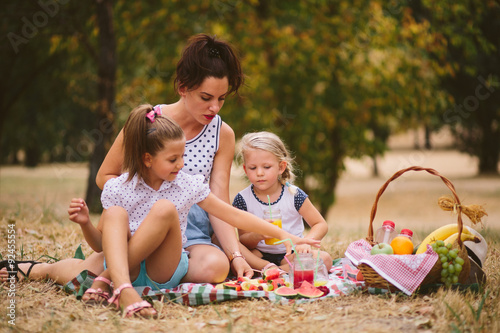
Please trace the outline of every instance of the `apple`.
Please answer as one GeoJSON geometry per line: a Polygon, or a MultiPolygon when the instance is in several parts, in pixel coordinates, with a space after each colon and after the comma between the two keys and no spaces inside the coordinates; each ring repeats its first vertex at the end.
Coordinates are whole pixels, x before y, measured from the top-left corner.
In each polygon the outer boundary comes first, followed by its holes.
{"type": "Polygon", "coordinates": [[[372,248],[370,253],[373,255],[378,254],[394,254],[394,252],[392,248],[389,244],[385,243],[379,243],[375,245],[372,248]]]}

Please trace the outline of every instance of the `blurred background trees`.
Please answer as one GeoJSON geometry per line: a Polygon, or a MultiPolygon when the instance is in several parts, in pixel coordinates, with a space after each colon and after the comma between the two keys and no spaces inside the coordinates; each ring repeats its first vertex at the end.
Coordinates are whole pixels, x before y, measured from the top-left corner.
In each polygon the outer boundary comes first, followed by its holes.
{"type": "Polygon", "coordinates": [[[500,148],[500,89],[499,84],[500,38],[498,34],[500,22],[500,4],[494,0],[428,1],[310,0],[306,1],[200,0],[188,2],[158,0],[146,2],[96,0],[83,3],[58,0],[7,1],[2,12],[0,105],[1,163],[22,163],[29,166],[52,162],[89,162],[90,173],[87,201],[99,204],[99,192],[93,180],[105,153],[133,107],[141,103],[172,103],[178,98],[173,90],[173,77],[176,63],[188,38],[195,33],[208,33],[231,42],[240,52],[247,80],[240,97],[229,98],[221,114],[239,138],[247,131],[270,130],[281,136],[296,156],[296,161],[302,173],[298,181],[324,215],[333,202],[336,184],[342,172],[344,158],[370,156],[374,161],[387,150],[387,138],[392,134],[418,127],[433,131],[447,126],[455,133],[457,147],[479,158],[479,173],[497,174],[500,148]]]}

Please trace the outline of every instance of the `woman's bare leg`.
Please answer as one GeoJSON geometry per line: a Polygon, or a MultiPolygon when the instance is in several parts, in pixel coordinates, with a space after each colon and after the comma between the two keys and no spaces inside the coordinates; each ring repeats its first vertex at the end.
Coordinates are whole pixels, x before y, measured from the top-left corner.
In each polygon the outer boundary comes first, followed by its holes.
{"type": "Polygon", "coordinates": [[[219,283],[225,280],[229,272],[229,262],[225,253],[213,246],[203,244],[191,245],[186,249],[189,253],[189,265],[188,272],[182,280],[182,282],[203,283],[219,283]]]}
{"type": "MultiPolygon", "coordinates": [[[[38,280],[49,279],[53,280],[57,283],[63,285],[71,280],[84,270],[88,270],[97,275],[101,274],[104,270],[103,265],[103,261],[104,257],[102,253],[92,253],[88,258],[84,260],[72,258],[68,259],[64,259],[54,263],[41,263],[33,266],[29,275],[29,280],[38,280]]],[[[18,265],[19,269],[26,273],[29,269],[31,265],[30,263],[22,263],[18,265]]],[[[4,282],[8,277],[7,269],[2,269],[0,272],[0,282],[4,282]]],[[[19,280],[23,278],[22,274],[18,273],[19,280]]]]}

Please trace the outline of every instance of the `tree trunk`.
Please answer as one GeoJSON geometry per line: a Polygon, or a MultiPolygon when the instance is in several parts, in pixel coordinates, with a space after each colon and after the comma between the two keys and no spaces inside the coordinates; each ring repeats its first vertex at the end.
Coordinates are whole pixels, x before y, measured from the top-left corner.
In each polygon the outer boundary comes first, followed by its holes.
{"type": "Polygon", "coordinates": [[[100,199],[100,195],[101,191],[96,184],[95,180],[98,170],[104,159],[106,152],[106,147],[109,147],[113,133],[114,108],[115,100],[116,70],[116,46],[115,35],[113,25],[113,0],[97,0],[97,23],[99,31],[98,83],[97,87],[98,91],[98,104],[96,129],[89,134],[93,139],[95,144],[94,151],[90,161],[90,171],[88,181],[86,200],[91,211],[95,213],[100,212],[101,208],[100,199]]]}
{"type": "Polygon", "coordinates": [[[484,175],[496,175],[499,173],[498,168],[498,164],[500,155],[500,130],[498,126],[495,122],[495,110],[496,106],[493,104],[485,105],[483,110],[479,111],[478,116],[478,123],[481,129],[482,133],[480,141],[480,147],[478,155],[479,159],[479,174],[484,175]]]}

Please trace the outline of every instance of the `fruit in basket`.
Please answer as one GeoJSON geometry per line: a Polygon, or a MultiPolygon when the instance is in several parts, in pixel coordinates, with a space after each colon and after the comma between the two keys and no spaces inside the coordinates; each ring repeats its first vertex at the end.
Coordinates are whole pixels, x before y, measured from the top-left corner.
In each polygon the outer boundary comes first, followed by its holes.
{"type": "MultiPolygon", "coordinates": [[[[462,232],[461,237],[462,242],[467,241],[472,241],[475,243],[479,243],[481,240],[476,236],[472,234],[463,233],[462,232]]],[[[453,244],[458,238],[458,232],[450,236],[444,240],[445,244],[449,244],[447,243],[453,244]]]]}
{"type": "Polygon", "coordinates": [[[401,236],[397,236],[392,240],[390,245],[396,255],[405,255],[412,254],[413,252],[413,244],[409,237],[401,236]]]}
{"type": "MultiPolygon", "coordinates": [[[[443,240],[443,241],[452,235],[458,232],[458,224],[449,224],[439,228],[435,230],[426,237],[421,243],[419,247],[416,252],[416,254],[421,254],[427,252],[427,245],[431,245],[438,240],[443,240]]],[[[464,225],[462,233],[468,234],[472,234],[468,227],[464,225]]]]}
{"type": "Polygon", "coordinates": [[[464,282],[468,276],[470,268],[470,264],[465,246],[459,247],[457,239],[454,243],[446,243],[440,239],[431,245],[433,249],[439,256],[438,260],[441,265],[440,280],[445,286],[449,287],[453,284],[464,282]]]}
{"type": "Polygon", "coordinates": [[[370,252],[372,255],[379,254],[394,254],[394,251],[390,244],[384,243],[378,243],[373,246],[370,252]]]}

